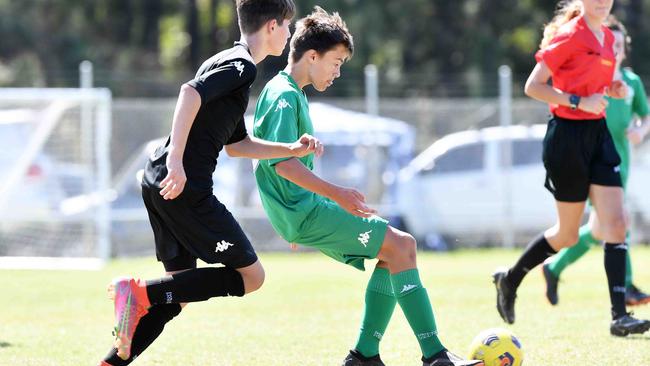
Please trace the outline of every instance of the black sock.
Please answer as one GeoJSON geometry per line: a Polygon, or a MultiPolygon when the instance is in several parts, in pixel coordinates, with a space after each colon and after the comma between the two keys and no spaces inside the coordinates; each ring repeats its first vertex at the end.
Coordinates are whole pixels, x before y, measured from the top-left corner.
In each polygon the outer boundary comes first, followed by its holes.
{"type": "Polygon", "coordinates": [[[541,263],[556,252],[549,244],[543,234],[531,241],[517,262],[508,272],[507,278],[511,285],[513,285],[514,289],[518,288],[518,287],[525,276],[529,271],[541,263]]]}
{"type": "Polygon", "coordinates": [[[626,256],[628,246],[624,243],[614,244],[616,243],[606,243],[604,247],[604,262],[608,283],[610,299],[612,306],[611,310],[613,319],[616,319],[626,314],[625,295],[626,256]]]}
{"type": "Polygon", "coordinates": [[[243,296],[245,292],[243,280],[239,272],[231,268],[225,267],[204,267],[185,271],[158,279],[147,281],[147,294],[151,304],[179,303],[183,303],[203,301],[213,297],[234,296],[243,296]]]}
{"type": "Polygon", "coordinates": [[[160,335],[164,328],[165,324],[171,320],[180,313],[181,309],[180,304],[163,304],[150,307],[147,314],[141,318],[134,333],[131,349],[131,355],[126,361],[117,356],[117,349],[113,348],[103,360],[113,366],[124,366],[128,365],[139,355],[160,335]]]}

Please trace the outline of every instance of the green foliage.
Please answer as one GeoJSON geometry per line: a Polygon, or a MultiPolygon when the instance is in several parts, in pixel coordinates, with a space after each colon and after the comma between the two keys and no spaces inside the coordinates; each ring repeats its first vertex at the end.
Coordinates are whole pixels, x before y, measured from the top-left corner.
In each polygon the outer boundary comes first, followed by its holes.
{"type": "MultiPolygon", "coordinates": [[[[179,84],[195,73],[196,59],[204,59],[230,45],[239,37],[233,0],[95,0],[38,0],[20,1],[0,0],[0,64],[9,67],[20,64],[20,73],[11,70],[10,77],[0,76],[0,85],[23,86],[76,86],[78,63],[87,58],[95,63],[96,84],[111,87],[117,96],[175,94],[178,90],[167,86],[179,84]],[[146,82],[147,88],[133,88],[134,79],[146,82]],[[190,26],[191,9],[195,9],[197,26],[190,26]]],[[[502,64],[510,64],[515,79],[520,85],[534,65],[533,55],[540,40],[543,24],[550,20],[557,0],[419,0],[397,1],[331,0],[297,0],[299,17],[308,13],[317,4],[329,11],[338,11],[347,22],[355,38],[356,54],[345,68],[337,86],[324,95],[360,95],[363,91],[363,66],[374,62],[380,69],[382,92],[385,96],[490,96],[496,93],[496,68],[502,64]]],[[[650,15],[650,0],[618,0],[614,11],[626,24],[634,41],[629,63],[640,75],[650,75],[650,48],[642,46],[650,43],[650,25],[646,20],[650,15]]],[[[259,67],[261,79],[267,79],[285,65],[285,59],[269,59],[259,67]]]]}

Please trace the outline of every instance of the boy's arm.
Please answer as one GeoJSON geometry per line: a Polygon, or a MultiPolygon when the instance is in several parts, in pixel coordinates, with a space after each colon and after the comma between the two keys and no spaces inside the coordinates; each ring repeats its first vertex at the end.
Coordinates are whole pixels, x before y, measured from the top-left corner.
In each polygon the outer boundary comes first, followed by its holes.
{"type": "Polygon", "coordinates": [[[205,104],[252,83],[256,75],[256,67],[246,60],[233,60],[193,79],[182,86],[174,114],[170,142],[166,164],[168,173],[160,185],[162,189],[160,193],[164,199],[174,199],[182,192],[187,179],[185,173],[183,165],[183,156],[189,133],[195,118],[202,104],[205,104]]]}
{"type": "Polygon", "coordinates": [[[183,156],[189,133],[201,105],[201,97],[197,91],[190,85],[184,84],[181,89],[174,113],[170,141],[166,163],[168,174],[161,182],[161,189],[160,194],[167,200],[176,198],[182,192],[187,179],[185,173],[183,165],[183,156]]]}
{"type": "Polygon", "coordinates": [[[627,131],[627,137],[633,145],[641,144],[650,131],[650,115],[648,115],[639,119],[638,123],[631,127],[627,131]]]}
{"type": "Polygon", "coordinates": [[[326,181],[315,175],[312,171],[308,169],[298,159],[292,158],[280,162],[275,165],[275,170],[278,175],[305,189],[330,199],[336,202],[349,213],[361,217],[369,217],[376,213],[376,210],[369,208],[365,203],[365,197],[361,193],[354,189],[337,186],[326,181]]]}
{"type": "Polygon", "coordinates": [[[632,105],[633,113],[640,117],[627,131],[627,137],[632,144],[636,145],[642,142],[646,136],[650,131],[650,111],[644,86],[642,80],[637,78],[632,84],[635,92],[632,105]]]}
{"type": "Polygon", "coordinates": [[[319,157],[323,152],[323,146],[319,140],[308,134],[303,134],[298,140],[292,143],[284,143],[267,141],[249,135],[239,142],[224,146],[227,152],[230,157],[241,157],[255,159],[272,159],[290,157],[302,157],[312,153],[319,157]]]}

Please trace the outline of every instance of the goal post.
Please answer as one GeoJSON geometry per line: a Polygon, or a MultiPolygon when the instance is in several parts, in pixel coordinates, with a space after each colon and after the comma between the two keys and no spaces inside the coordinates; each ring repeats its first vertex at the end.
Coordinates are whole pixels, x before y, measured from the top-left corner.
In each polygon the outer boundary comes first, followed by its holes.
{"type": "Polygon", "coordinates": [[[111,255],[110,232],[111,165],[110,160],[111,112],[112,97],[110,91],[105,88],[0,88],[0,220],[0,268],[71,268],[88,269],[100,267],[111,255]]]}

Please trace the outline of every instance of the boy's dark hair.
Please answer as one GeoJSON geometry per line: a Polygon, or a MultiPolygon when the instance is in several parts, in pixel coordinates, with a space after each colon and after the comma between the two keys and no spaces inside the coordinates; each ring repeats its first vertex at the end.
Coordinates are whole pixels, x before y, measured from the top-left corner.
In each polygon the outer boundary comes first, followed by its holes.
{"type": "Polygon", "coordinates": [[[344,45],[352,56],[354,48],[353,38],[348,30],[346,25],[337,12],[330,14],[320,7],[316,6],[311,14],[297,21],[295,30],[290,43],[290,57],[293,62],[298,62],[307,50],[314,50],[321,55],[334,48],[338,45],[344,45]]]}
{"type": "Polygon", "coordinates": [[[628,54],[630,50],[631,46],[631,40],[625,27],[614,15],[609,15],[604,24],[612,31],[617,31],[622,33],[624,39],[625,53],[628,54]]]}
{"type": "Polygon", "coordinates": [[[236,4],[240,31],[244,34],[252,34],[256,32],[267,22],[274,19],[281,25],[285,21],[293,18],[296,11],[296,7],[293,0],[236,0],[236,4]]]}

